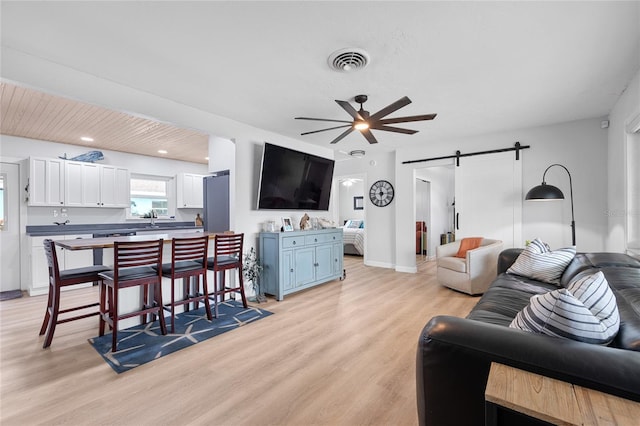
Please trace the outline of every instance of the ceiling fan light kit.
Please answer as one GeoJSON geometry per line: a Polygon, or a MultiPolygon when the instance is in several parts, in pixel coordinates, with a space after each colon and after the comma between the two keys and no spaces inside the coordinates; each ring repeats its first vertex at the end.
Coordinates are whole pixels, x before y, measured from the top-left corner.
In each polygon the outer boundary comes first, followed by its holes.
{"type": "Polygon", "coordinates": [[[351,117],[352,121],[319,118],[303,117],[295,117],[295,119],[304,120],[321,121],[339,123],[346,123],[341,125],[319,130],[301,133],[301,135],[307,135],[342,128],[347,128],[330,143],[335,144],[351,133],[352,131],[357,130],[365,137],[370,144],[379,143],[370,130],[379,130],[407,134],[414,134],[419,131],[389,126],[389,124],[394,124],[407,122],[433,120],[437,114],[429,114],[391,118],[385,118],[386,116],[411,103],[411,100],[406,96],[380,110],[374,114],[370,114],[369,111],[364,110],[363,105],[368,99],[367,95],[357,95],[354,99],[356,103],[360,104],[360,109],[356,110],[348,101],[335,100],[351,117]]]}
{"type": "Polygon", "coordinates": [[[365,156],[365,151],[363,150],[353,150],[349,152],[349,155],[356,158],[361,158],[365,156]]]}

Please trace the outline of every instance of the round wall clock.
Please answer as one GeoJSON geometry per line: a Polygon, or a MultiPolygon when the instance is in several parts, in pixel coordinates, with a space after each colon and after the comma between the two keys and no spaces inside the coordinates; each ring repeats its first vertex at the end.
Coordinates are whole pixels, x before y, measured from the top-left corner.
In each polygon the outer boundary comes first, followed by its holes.
{"type": "Polygon", "coordinates": [[[394,197],[394,189],[390,182],[383,180],[379,180],[374,183],[370,188],[369,195],[371,202],[375,205],[379,207],[384,207],[390,204],[394,197]]]}

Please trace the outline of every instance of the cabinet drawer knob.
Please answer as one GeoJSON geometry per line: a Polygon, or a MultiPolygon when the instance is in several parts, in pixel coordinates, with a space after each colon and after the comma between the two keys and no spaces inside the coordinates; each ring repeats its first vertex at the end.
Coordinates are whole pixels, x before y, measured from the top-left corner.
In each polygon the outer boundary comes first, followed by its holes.
{"type": "Polygon", "coordinates": [[[314,242],[317,242],[317,238],[314,238],[314,242]]]}
{"type": "Polygon", "coordinates": [[[294,271],[293,267],[292,269],[291,267],[290,272],[293,273],[294,271]]]}
{"type": "Polygon", "coordinates": [[[296,241],[293,241],[293,245],[296,245],[296,241]]]}

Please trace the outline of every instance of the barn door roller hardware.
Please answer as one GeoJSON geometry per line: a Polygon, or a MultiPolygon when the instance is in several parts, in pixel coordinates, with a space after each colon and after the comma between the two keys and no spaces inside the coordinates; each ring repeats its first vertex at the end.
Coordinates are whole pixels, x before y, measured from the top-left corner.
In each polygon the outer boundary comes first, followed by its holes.
{"type": "Polygon", "coordinates": [[[456,166],[460,166],[460,157],[466,157],[498,153],[511,151],[515,151],[515,158],[517,162],[520,158],[520,150],[530,148],[530,145],[521,145],[520,142],[516,142],[514,147],[483,151],[462,154],[458,149],[454,155],[453,155],[430,158],[424,159],[403,161],[402,164],[408,164],[422,162],[439,160],[446,159],[456,159],[456,166]]]}

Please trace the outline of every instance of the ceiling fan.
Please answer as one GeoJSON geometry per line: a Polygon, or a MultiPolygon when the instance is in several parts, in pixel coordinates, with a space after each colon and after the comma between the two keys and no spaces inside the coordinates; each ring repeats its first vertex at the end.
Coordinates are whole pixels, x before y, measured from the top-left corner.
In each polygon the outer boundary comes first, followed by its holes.
{"type": "Polygon", "coordinates": [[[331,144],[337,143],[353,131],[358,130],[367,140],[371,144],[379,143],[370,130],[378,130],[389,131],[398,133],[411,134],[417,133],[416,130],[407,129],[388,126],[390,124],[418,121],[431,120],[435,118],[437,114],[430,114],[390,118],[383,118],[412,102],[407,95],[373,114],[363,109],[363,105],[368,99],[367,95],[357,95],[354,99],[356,103],[360,103],[360,110],[357,111],[348,101],[334,100],[354,119],[351,121],[304,117],[295,117],[295,119],[331,122],[340,123],[349,123],[325,129],[301,133],[301,135],[306,135],[331,130],[348,127],[349,128],[333,140],[331,144]]]}

